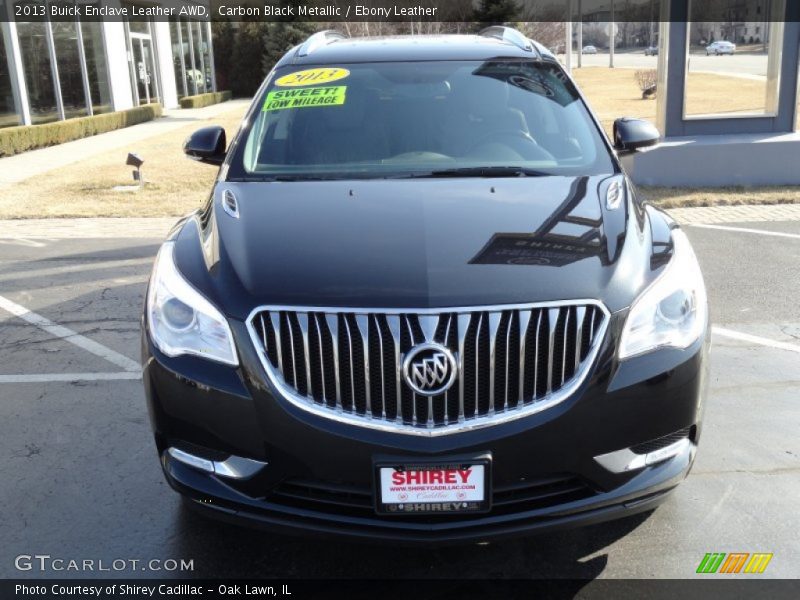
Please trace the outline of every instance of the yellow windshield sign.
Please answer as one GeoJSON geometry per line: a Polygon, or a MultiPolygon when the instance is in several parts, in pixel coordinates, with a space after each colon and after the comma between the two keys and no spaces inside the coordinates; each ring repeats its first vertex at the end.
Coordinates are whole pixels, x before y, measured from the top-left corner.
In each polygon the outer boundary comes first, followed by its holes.
{"type": "Polygon", "coordinates": [[[350,71],[342,68],[315,68],[296,72],[281,77],[276,80],[275,85],[279,87],[293,87],[309,85],[317,85],[332,82],[343,79],[349,76],[350,71]]]}
{"type": "Polygon", "coordinates": [[[328,87],[317,87],[297,89],[275,90],[268,93],[263,106],[263,111],[271,111],[294,108],[301,108],[319,106],[329,106],[344,105],[346,97],[346,86],[330,86],[328,87]]]}

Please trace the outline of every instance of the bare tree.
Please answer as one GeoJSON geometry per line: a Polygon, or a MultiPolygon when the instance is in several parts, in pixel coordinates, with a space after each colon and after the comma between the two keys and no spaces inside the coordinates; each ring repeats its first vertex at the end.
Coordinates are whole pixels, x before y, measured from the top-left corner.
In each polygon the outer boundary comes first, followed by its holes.
{"type": "Polygon", "coordinates": [[[647,99],[655,96],[657,83],[657,72],[654,68],[650,70],[637,70],[635,73],[635,79],[642,92],[642,99],[647,99]]]}
{"type": "Polygon", "coordinates": [[[441,32],[458,33],[468,33],[473,27],[475,8],[475,2],[472,0],[437,0],[431,4],[437,7],[437,14],[444,22],[439,23],[441,32]]]}
{"type": "Polygon", "coordinates": [[[556,50],[565,43],[566,32],[564,18],[565,14],[563,5],[555,5],[542,2],[523,2],[520,9],[520,18],[525,20],[515,24],[524,34],[549,48],[556,50]]]}
{"type": "Polygon", "coordinates": [[[520,22],[515,24],[520,31],[530,38],[533,39],[547,47],[553,49],[565,43],[565,24],[562,22],[540,21],[535,21],[531,22],[520,22]]]}

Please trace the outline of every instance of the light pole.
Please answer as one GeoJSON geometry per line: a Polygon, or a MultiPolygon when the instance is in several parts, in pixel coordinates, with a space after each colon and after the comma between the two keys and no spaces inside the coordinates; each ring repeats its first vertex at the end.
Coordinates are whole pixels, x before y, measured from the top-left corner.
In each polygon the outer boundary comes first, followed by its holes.
{"type": "Polygon", "coordinates": [[[611,22],[609,28],[609,51],[610,49],[609,58],[609,68],[614,68],[615,42],[616,35],[615,18],[615,5],[614,0],[611,0],[611,22]]]}
{"type": "Polygon", "coordinates": [[[577,42],[578,58],[578,68],[582,68],[582,59],[583,37],[583,21],[582,4],[582,0],[578,0],[577,42]]]}
{"type": "Polygon", "coordinates": [[[573,0],[568,0],[566,20],[565,23],[565,67],[568,73],[571,73],[572,69],[572,41],[573,27],[572,29],[573,4],[573,0]]]}
{"type": "Polygon", "coordinates": [[[650,14],[649,33],[649,37],[648,44],[650,47],[654,46],[654,0],[650,0],[650,14]]]}
{"type": "Polygon", "coordinates": [[[572,25],[572,21],[565,21],[565,35],[566,39],[565,52],[565,67],[567,72],[571,72],[572,68],[572,36],[573,30],[572,25]]]}

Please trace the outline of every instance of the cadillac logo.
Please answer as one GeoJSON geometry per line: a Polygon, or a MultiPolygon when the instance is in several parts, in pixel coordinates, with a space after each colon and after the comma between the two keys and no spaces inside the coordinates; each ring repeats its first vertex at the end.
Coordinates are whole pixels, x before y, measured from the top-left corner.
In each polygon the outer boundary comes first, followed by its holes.
{"type": "Polygon", "coordinates": [[[406,382],[415,393],[426,396],[435,396],[443,393],[451,387],[455,379],[457,371],[456,361],[451,351],[443,345],[436,343],[424,343],[413,347],[405,357],[402,365],[404,378],[406,382]]]}

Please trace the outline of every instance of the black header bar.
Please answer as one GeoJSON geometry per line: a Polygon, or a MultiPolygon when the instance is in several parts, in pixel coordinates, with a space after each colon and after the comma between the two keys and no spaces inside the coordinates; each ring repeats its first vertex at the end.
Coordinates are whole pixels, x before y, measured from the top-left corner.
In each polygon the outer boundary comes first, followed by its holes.
{"type": "Polygon", "coordinates": [[[454,598],[462,600],[504,598],[559,598],[606,599],[648,598],[652,600],[672,600],[677,597],[700,598],[711,600],[734,598],[769,598],[773,600],[796,599],[800,590],[800,580],[764,580],[745,576],[713,580],[698,576],[684,580],[649,579],[645,580],[582,580],[578,579],[500,580],[475,579],[449,580],[370,580],[350,579],[328,580],[302,580],[294,579],[272,580],[241,579],[213,580],[72,579],[0,580],[0,596],[5,600],[30,598],[40,600],[74,600],[128,598],[138,599],[155,598],[212,600],[246,598],[276,598],[284,600],[328,599],[369,600],[377,597],[391,600],[412,597],[416,600],[454,598]]]}
{"type": "MultiPolygon", "coordinates": [[[[516,0],[498,1],[496,5],[470,0],[136,0],[0,0],[0,21],[68,21],[77,18],[84,20],[166,20],[179,17],[199,20],[224,21],[396,22],[492,24],[522,22],[559,22],[579,20],[577,7],[581,6],[583,22],[656,22],[660,20],[662,2],[673,2],[672,19],[682,20],[686,19],[688,0],[615,0],[612,20],[612,0],[516,0]]],[[[781,2],[758,0],[700,0],[692,3],[688,20],[708,22],[759,22],[797,20],[800,16],[800,1],[786,0],[786,13],[774,14],[781,2]]]]}

